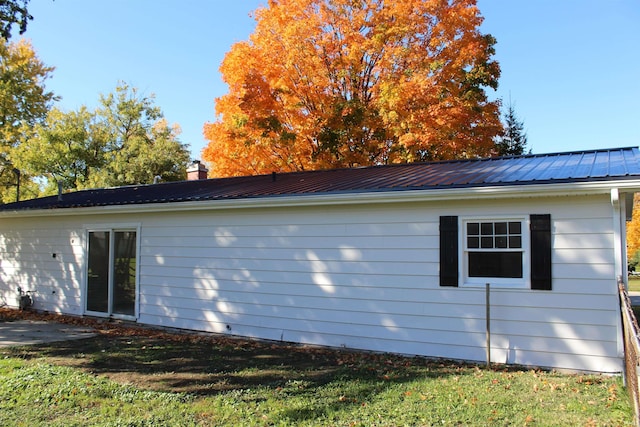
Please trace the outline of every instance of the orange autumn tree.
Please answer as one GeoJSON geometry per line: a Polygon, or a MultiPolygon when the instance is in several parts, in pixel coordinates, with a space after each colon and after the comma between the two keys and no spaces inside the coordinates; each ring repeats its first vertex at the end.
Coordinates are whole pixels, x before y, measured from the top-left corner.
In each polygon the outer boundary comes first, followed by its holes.
{"type": "Polygon", "coordinates": [[[627,241],[627,257],[630,264],[638,271],[640,268],[636,265],[640,256],[640,195],[636,194],[634,197],[634,206],[632,220],[627,223],[626,237],[627,241]]]}
{"type": "Polygon", "coordinates": [[[500,132],[499,101],[488,101],[485,88],[496,88],[500,70],[493,58],[495,39],[478,31],[482,18],[474,0],[270,0],[268,6],[255,11],[256,28],[248,41],[236,43],[226,55],[220,69],[230,92],[216,100],[216,121],[205,124],[204,133],[208,143],[202,157],[211,164],[213,177],[268,173],[274,171],[293,171],[482,156],[490,155],[494,146],[493,137],[500,132]]]}

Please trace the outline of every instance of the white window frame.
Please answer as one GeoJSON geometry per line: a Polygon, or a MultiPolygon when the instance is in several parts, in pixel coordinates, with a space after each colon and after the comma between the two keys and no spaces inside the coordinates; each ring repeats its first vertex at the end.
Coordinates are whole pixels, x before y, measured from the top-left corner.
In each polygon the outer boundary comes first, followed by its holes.
{"type": "MultiPolygon", "coordinates": [[[[84,280],[82,298],[82,313],[97,317],[108,317],[117,319],[133,321],[137,320],[139,315],[140,295],[140,259],[141,235],[140,231],[141,227],[140,223],[111,223],[107,224],[84,225],[85,237],[85,245],[84,280]],[[126,232],[128,231],[136,231],[136,260],[135,283],[135,295],[134,314],[133,316],[109,312],[109,313],[98,312],[87,310],[88,280],[89,275],[88,271],[89,267],[89,234],[92,232],[110,232],[110,248],[113,247],[114,232],[126,232]]],[[[109,270],[111,271],[114,260],[112,250],[109,255],[109,270]]],[[[111,283],[109,286],[109,295],[113,291],[111,283]]]]}
{"type": "MultiPolygon", "coordinates": [[[[478,287],[483,286],[487,283],[497,287],[522,289],[530,288],[531,257],[530,240],[530,220],[528,215],[485,215],[481,216],[467,216],[459,218],[459,253],[459,274],[462,279],[462,286],[469,287],[478,287]],[[469,277],[469,252],[483,250],[475,248],[469,249],[467,246],[467,224],[475,222],[517,222],[521,222],[521,236],[522,268],[522,278],[480,277],[469,277]]],[[[496,251],[504,251],[497,248],[496,251]]],[[[484,251],[491,251],[484,248],[484,251]]]]}

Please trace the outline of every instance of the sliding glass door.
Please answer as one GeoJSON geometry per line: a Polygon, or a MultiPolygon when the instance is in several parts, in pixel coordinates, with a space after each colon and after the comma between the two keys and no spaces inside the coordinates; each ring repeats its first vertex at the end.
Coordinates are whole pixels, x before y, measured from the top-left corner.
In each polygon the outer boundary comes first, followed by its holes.
{"type": "Polygon", "coordinates": [[[135,316],[136,280],[136,231],[120,231],[114,233],[113,293],[112,309],[113,313],[131,316],[135,316]]]}
{"type": "Polygon", "coordinates": [[[86,311],[99,313],[107,315],[135,316],[136,297],[137,259],[137,234],[135,230],[105,230],[103,231],[89,231],[88,236],[88,260],[86,306],[86,311]]]}
{"type": "Polygon", "coordinates": [[[110,255],[110,232],[105,231],[99,232],[89,232],[88,271],[86,307],[87,311],[109,313],[109,285],[110,277],[109,273],[110,255]]]}

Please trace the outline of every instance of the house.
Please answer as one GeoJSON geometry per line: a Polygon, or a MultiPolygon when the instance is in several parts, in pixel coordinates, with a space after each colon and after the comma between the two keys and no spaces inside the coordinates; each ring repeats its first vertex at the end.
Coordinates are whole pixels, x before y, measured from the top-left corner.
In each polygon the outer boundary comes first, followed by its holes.
{"type": "Polygon", "coordinates": [[[191,181],[80,191],[0,206],[0,302],[17,307],[17,288],[34,291],[35,308],[52,312],[118,318],[146,324],[274,340],[485,362],[486,358],[486,283],[490,283],[490,355],[493,362],[600,372],[621,372],[623,352],[617,279],[626,280],[625,220],[630,217],[634,192],[640,191],[640,154],[637,147],[589,151],[384,166],[191,181]]]}

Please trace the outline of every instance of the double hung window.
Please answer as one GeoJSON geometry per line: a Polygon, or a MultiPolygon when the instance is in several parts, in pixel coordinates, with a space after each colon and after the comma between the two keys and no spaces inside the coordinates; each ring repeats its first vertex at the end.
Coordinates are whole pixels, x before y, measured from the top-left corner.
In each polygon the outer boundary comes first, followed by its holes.
{"type": "Polygon", "coordinates": [[[527,216],[517,217],[460,218],[456,216],[440,216],[440,286],[478,285],[489,283],[500,286],[523,287],[539,290],[551,290],[552,274],[552,229],[551,216],[547,214],[532,214],[527,216]]]}
{"type": "Polygon", "coordinates": [[[467,277],[472,278],[500,278],[523,279],[523,232],[522,221],[518,220],[492,221],[487,220],[477,221],[473,220],[465,222],[466,239],[467,277]]]}

